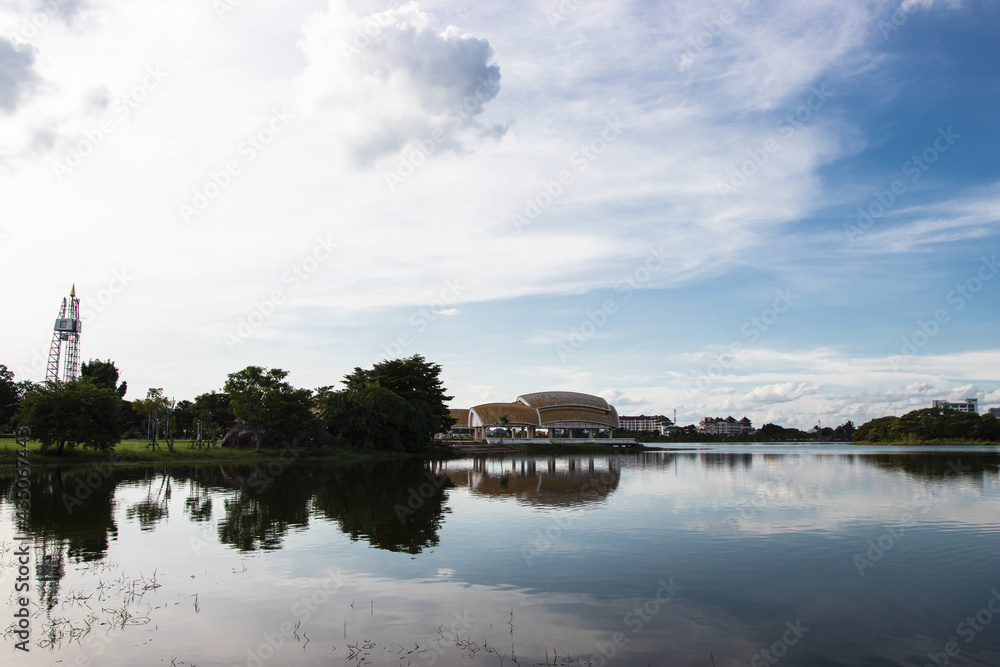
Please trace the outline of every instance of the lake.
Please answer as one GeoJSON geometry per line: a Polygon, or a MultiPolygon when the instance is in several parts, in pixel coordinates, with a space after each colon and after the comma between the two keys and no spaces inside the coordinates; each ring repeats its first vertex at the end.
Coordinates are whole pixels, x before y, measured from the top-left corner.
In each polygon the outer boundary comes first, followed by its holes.
{"type": "MultiPolygon", "coordinates": [[[[1000,665],[1000,448],[864,448],[847,445],[698,445],[631,454],[504,458],[305,466],[37,469],[30,478],[30,652],[17,651],[13,624],[3,637],[4,665],[387,665],[402,666],[533,665],[1000,665]]],[[[0,478],[0,589],[8,605],[7,626],[17,608],[18,548],[12,502],[15,484],[12,468],[0,478]]]]}

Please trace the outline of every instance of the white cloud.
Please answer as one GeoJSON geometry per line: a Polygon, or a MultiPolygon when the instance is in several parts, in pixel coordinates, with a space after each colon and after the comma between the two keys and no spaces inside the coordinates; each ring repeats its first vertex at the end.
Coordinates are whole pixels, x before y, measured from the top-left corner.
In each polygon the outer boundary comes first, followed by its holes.
{"type": "Polygon", "coordinates": [[[35,69],[36,50],[29,45],[18,45],[0,36],[0,110],[11,112],[15,111],[25,96],[37,82],[39,78],[35,69]]]}
{"type": "Polygon", "coordinates": [[[463,136],[482,134],[503,135],[503,127],[488,128],[476,123],[485,106],[500,90],[500,67],[492,62],[493,52],[487,40],[472,36],[451,25],[439,31],[432,16],[420,10],[417,2],[362,17],[355,16],[341,0],[332,0],[326,12],[313,15],[303,29],[301,47],[309,62],[302,76],[303,92],[310,111],[334,129],[330,132],[348,143],[355,159],[364,164],[418,142],[430,142],[436,148],[458,149],[463,136]]]}

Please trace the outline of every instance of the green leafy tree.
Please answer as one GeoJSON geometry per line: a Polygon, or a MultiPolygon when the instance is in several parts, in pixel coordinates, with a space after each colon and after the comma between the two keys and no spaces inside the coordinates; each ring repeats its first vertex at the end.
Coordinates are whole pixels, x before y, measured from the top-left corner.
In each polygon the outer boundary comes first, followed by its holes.
{"type": "Polygon", "coordinates": [[[54,447],[58,456],[80,445],[89,449],[108,451],[112,449],[120,442],[122,422],[119,404],[120,398],[115,390],[94,384],[90,379],[82,378],[65,382],[47,382],[34,387],[19,404],[17,420],[20,425],[31,428],[32,436],[40,441],[44,451],[54,447]]]}
{"type": "Polygon", "coordinates": [[[855,442],[921,442],[931,440],[977,440],[993,442],[1000,441],[1000,425],[992,415],[985,415],[940,408],[926,408],[909,412],[900,417],[884,417],[872,420],[859,427],[854,435],[855,442]]]}
{"type": "Polygon", "coordinates": [[[312,392],[307,389],[296,389],[284,380],[289,372],[279,369],[268,370],[258,366],[249,366],[241,371],[229,375],[224,387],[225,392],[230,396],[230,401],[234,415],[245,422],[254,433],[256,442],[256,452],[261,450],[265,434],[270,430],[275,429],[287,435],[309,427],[312,420],[312,392]]]}
{"type": "Polygon", "coordinates": [[[418,409],[392,391],[374,382],[370,382],[359,388],[348,388],[339,392],[321,391],[317,401],[319,416],[322,424],[338,443],[351,448],[390,451],[418,451],[426,445],[425,417],[418,409]]]}
{"type": "Polygon", "coordinates": [[[193,402],[188,400],[182,400],[177,402],[173,413],[174,423],[174,429],[177,434],[185,434],[189,435],[193,432],[195,417],[193,411],[193,402]]]}
{"type": "Polygon", "coordinates": [[[155,439],[159,434],[160,425],[167,419],[169,412],[173,406],[171,400],[164,395],[162,388],[150,388],[145,399],[137,399],[132,402],[133,409],[137,413],[145,415],[149,421],[149,428],[152,429],[152,435],[155,439]]]}
{"type": "Polygon", "coordinates": [[[884,416],[886,417],[877,418],[863,424],[854,432],[854,442],[879,442],[891,439],[890,435],[894,424],[898,419],[894,416],[884,416]]]}
{"type": "Polygon", "coordinates": [[[0,428],[7,424],[13,416],[16,410],[16,406],[20,399],[20,392],[17,384],[14,379],[14,373],[8,369],[5,365],[0,365],[0,428]]]}
{"type": "Polygon", "coordinates": [[[367,370],[356,367],[353,373],[346,376],[344,382],[348,389],[358,390],[373,382],[395,393],[419,411],[424,417],[422,427],[427,443],[438,433],[444,433],[455,423],[447,404],[454,398],[447,395],[440,378],[441,366],[437,364],[426,361],[422,355],[417,354],[405,359],[387,360],[374,365],[372,369],[367,370]]]}
{"type": "Polygon", "coordinates": [[[850,420],[837,427],[834,431],[834,439],[838,441],[852,441],[856,430],[853,421],[850,420]]]}
{"type": "Polygon", "coordinates": [[[230,397],[227,393],[213,391],[196,396],[191,409],[194,419],[201,422],[203,435],[208,438],[214,435],[236,419],[232,409],[230,397]]]}
{"type": "Polygon", "coordinates": [[[119,384],[120,371],[111,360],[103,361],[93,359],[82,364],[80,370],[80,377],[91,379],[95,385],[107,387],[116,390],[119,396],[123,398],[127,391],[127,383],[123,381],[119,384]]]}

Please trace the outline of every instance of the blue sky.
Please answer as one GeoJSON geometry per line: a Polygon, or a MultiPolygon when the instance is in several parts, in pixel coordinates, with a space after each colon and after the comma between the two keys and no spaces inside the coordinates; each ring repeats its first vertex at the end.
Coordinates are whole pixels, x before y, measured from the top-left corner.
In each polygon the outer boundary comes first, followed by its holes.
{"type": "Polygon", "coordinates": [[[335,384],[354,367],[416,352],[439,364],[458,408],[553,388],[600,394],[625,413],[677,413],[680,423],[729,414],[805,428],[906,412],[940,398],[978,397],[983,406],[1000,405],[996,252],[1000,211],[999,4],[985,1],[822,2],[520,2],[503,4],[189,0],[168,3],[22,0],[0,8],[0,257],[5,313],[0,359],[22,379],[42,380],[52,320],[73,282],[84,302],[83,358],[113,358],[136,398],[154,386],[181,400],[222,386],[227,374],[253,364],[284,368],[298,387],[335,384]]]}

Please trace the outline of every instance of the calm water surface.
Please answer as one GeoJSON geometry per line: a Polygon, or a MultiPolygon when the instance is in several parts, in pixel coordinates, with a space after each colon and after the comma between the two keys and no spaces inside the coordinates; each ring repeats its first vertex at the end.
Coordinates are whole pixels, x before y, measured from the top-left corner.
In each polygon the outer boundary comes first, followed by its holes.
{"type": "MultiPolygon", "coordinates": [[[[570,665],[1000,665],[1000,451],[796,446],[691,446],[634,455],[459,460],[440,464],[400,463],[278,468],[204,467],[116,471],[107,477],[94,469],[38,471],[31,479],[32,629],[30,654],[17,651],[10,631],[3,637],[3,665],[570,665]]],[[[0,582],[9,622],[16,603],[12,471],[0,475],[0,582]]]]}

